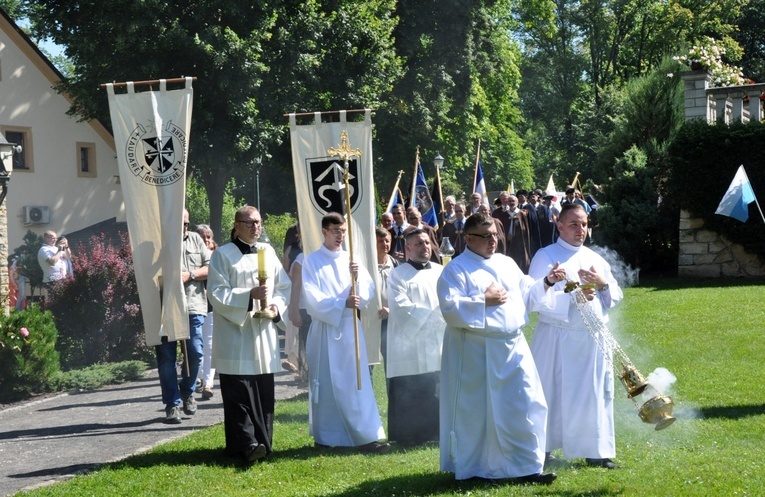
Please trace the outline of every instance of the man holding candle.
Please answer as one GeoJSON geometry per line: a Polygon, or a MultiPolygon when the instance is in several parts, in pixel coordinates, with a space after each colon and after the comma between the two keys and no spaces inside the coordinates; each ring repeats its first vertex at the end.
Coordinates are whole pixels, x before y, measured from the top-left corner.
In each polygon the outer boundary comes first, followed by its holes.
{"type": "Polygon", "coordinates": [[[224,424],[227,454],[244,457],[247,462],[253,462],[266,456],[272,450],[274,406],[274,373],[281,370],[276,323],[280,322],[289,300],[290,282],[276,253],[270,245],[256,242],[262,230],[261,217],[256,207],[246,206],[236,211],[231,242],[219,248],[213,253],[208,280],[208,296],[216,315],[214,322],[213,363],[218,371],[224,410],[224,424]]]}
{"type": "Polygon", "coordinates": [[[377,441],[385,437],[370,378],[367,372],[368,361],[361,322],[358,322],[359,358],[356,354],[354,324],[358,310],[366,306],[374,296],[374,282],[365,268],[351,259],[348,253],[342,247],[347,231],[346,221],[339,213],[328,213],[322,220],[323,245],[305,258],[302,270],[302,278],[306,308],[312,320],[307,341],[307,349],[309,380],[309,431],[318,446],[359,447],[363,452],[382,453],[389,451],[390,445],[377,441]],[[357,359],[364,371],[358,375],[357,359]],[[352,278],[356,280],[355,294],[352,290],[352,278]],[[357,384],[360,377],[361,389],[357,384]]]}

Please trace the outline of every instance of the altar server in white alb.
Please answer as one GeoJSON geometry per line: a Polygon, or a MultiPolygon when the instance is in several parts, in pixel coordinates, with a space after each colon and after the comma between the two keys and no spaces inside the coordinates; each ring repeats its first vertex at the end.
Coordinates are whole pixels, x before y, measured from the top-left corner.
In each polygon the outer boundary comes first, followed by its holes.
{"type": "MultiPolygon", "coordinates": [[[[539,321],[533,335],[531,348],[542,383],[548,406],[547,452],[561,448],[565,458],[585,458],[587,465],[612,469],[616,467],[611,459],[615,456],[615,439],[613,413],[614,382],[612,366],[587,330],[569,294],[563,291],[564,283],[554,288],[555,304],[554,309],[539,311],[539,321]]],[[[565,269],[569,278],[584,284],[593,284],[594,288],[582,288],[591,307],[604,323],[608,322],[607,312],[621,301],[623,293],[611,272],[610,266],[602,257],[583,245],[587,235],[588,220],[584,209],[576,203],[563,206],[557,225],[560,235],[557,242],[538,251],[530,267],[530,276],[539,277],[556,264],[565,269]]],[[[547,458],[554,462],[553,456],[547,458]]]]}
{"type": "Polygon", "coordinates": [[[319,249],[305,257],[302,269],[303,288],[306,309],[312,320],[306,344],[309,378],[309,430],[317,445],[355,447],[366,452],[383,453],[390,450],[389,444],[380,442],[385,436],[370,379],[362,325],[358,319],[361,376],[361,390],[357,386],[356,351],[353,320],[357,318],[357,310],[365,307],[374,297],[374,283],[367,270],[356,262],[351,262],[349,254],[342,247],[347,231],[345,220],[338,213],[329,213],[322,220],[322,233],[325,241],[319,249]],[[350,293],[352,274],[357,279],[355,296],[350,293]]]}
{"type": "Polygon", "coordinates": [[[511,479],[515,483],[550,484],[557,478],[554,473],[543,473],[547,408],[533,359],[521,328],[527,321],[526,311],[537,310],[551,303],[549,288],[556,282],[565,279],[565,272],[554,266],[544,278],[536,280],[524,275],[512,259],[496,252],[499,233],[492,217],[479,213],[468,218],[465,227],[467,249],[445,267],[438,283],[439,302],[447,325],[443,345],[440,396],[440,434],[441,470],[453,472],[458,480],[479,477],[489,479],[511,479]]]}
{"type": "Polygon", "coordinates": [[[432,247],[429,234],[420,229],[414,229],[405,234],[406,262],[393,269],[388,277],[387,298],[389,308],[386,371],[388,379],[388,434],[390,440],[405,444],[413,444],[439,440],[439,408],[438,393],[442,343],[446,324],[440,310],[437,291],[437,282],[444,268],[438,263],[430,262],[432,247]]]}
{"type": "Polygon", "coordinates": [[[281,371],[279,345],[275,321],[283,319],[290,293],[290,282],[275,251],[269,244],[256,242],[261,232],[261,216],[253,206],[245,206],[236,211],[232,241],[213,252],[208,278],[208,296],[214,311],[212,362],[218,373],[224,412],[224,424],[227,454],[244,457],[249,463],[264,457],[272,450],[274,406],[274,373],[281,371]],[[256,316],[263,298],[277,315],[273,320],[256,316]],[[258,278],[259,270],[265,268],[266,284],[260,285],[258,278]]]}

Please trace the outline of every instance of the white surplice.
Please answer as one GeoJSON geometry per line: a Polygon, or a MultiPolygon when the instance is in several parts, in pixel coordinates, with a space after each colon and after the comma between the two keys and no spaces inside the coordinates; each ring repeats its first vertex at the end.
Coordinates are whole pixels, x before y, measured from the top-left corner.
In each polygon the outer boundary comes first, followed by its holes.
{"type": "Polygon", "coordinates": [[[429,269],[418,270],[408,263],[404,263],[392,270],[387,281],[389,314],[388,321],[386,373],[388,378],[440,371],[442,343],[446,324],[440,310],[436,286],[443,269],[441,265],[432,262],[429,269]]]}
{"type": "Polygon", "coordinates": [[[520,477],[541,472],[544,460],[547,408],[535,366],[526,340],[520,329],[527,321],[526,312],[549,304],[549,296],[545,291],[544,283],[525,276],[511,258],[497,253],[487,260],[468,249],[445,267],[437,286],[441,309],[447,325],[443,343],[440,398],[440,470],[453,472],[458,480],[474,477],[495,479],[520,477]],[[492,283],[505,289],[508,299],[503,305],[486,307],[484,293],[492,283]]]}
{"type": "MultiPolygon", "coordinates": [[[[547,451],[562,448],[565,458],[611,458],[615,457],[615,440],[613,410],[614,383],[612,367],[587,330],[569,294],[563,292],[564,281],[554,286],[555,308],[539,311],[539,321],[533,335],[531,347],[548,404],[547,451]]],[[[556,243],[539,250],[530,265],[529,275],[538,278],[547,274],[557,261],[566,270],[567,278],[578,282],[577,272],[581,269],[589,270],[593,267],[605,278],[609,286],[608,290],[596,292],[596,298],[588,304],[604,323],[608,322],[607,311],[622,299],[623,294],[606,261],[592,250],[583,246],[575,247],[558,238],[556,243]]]]}
{"type": "MultiPolygon", "coordinates": [[[[259,301],[252,301],[249,290],[258,285],[258,257],[257,253],[243,254],[237,245],[230,243],[215,250],[212,254],[207,283],[207,293],[215,314],[213,326],[213,365],[219,374],[246,375],[256,375],[279,372],[281,368],[277,330],[271,319],[254,318],[253,312],[259,309],[259,301]]],[[[290,281],[281,264],[278,256],[270,245],[258,243],[259,248],[265,247],[269,291],[266,302],[276,305],[282,318],[286,318],[286,307],[289,302],[290,281]]]]}
{"type": "MultiPolygon", "coordinates": [[[[348,253],[344,251],[333,252],[323,245],[319,249],[305,257],[302,269],[304,297],[307,311],[312,319],[306,346],[309,375],[309,431],[317,443],[330,446],[359,446],[385,438],[368,370],[368,363],[361,321],[358,321],[361,374],[361,389],[357,389],[356,349],[354,335],[354,311],[345,306],[351,285],[348,253]]],[[[360,265],[356,290],[363,309],[374,297],[374,283],[366,269],[360,265]]]]}

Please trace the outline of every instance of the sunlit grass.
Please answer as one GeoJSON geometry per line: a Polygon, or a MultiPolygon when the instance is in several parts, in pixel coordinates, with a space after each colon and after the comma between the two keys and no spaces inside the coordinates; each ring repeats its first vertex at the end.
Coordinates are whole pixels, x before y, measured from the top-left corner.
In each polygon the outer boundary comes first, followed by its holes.
{"type": "MultiPolygon", "coordinates": [[[[620,385],[616,385],[617,459],[621,467],[613,471],[585,468],[579,460],[557,471],[559,478],[551,487],[490,486],[475,482],[455,482],[451,474],[438,472],[438,449],[436,444],[404,449],[399,447],[386,456],[361,455],[350,450],[315,449],[307,427],[307,395],[278,403],[275,425],[274,455],[250,468],[222,455],[224,442],[222,426],[214,426],[71,481],[27,493],[31,496],[201,496],[443,496],[460,495],[669,496],[690,495],[697,496],[762,495],[765,484],[763,469],[765,430],[765,394],[760,375],[765,347],[763,332],[765,290],[761,281],[702,281],[672,280],[641,283],[642,287],[627,289],[624,303],[613,313],[611,327],[621,346],[645,376],[658,367],[666,367],[679,378],[672,392],[677,422],[661,432],[640,421],[636,409],[620,385]]],[[[387,413],[382,368],[375,369],[375,388],[383,417],[387,413]]]]}

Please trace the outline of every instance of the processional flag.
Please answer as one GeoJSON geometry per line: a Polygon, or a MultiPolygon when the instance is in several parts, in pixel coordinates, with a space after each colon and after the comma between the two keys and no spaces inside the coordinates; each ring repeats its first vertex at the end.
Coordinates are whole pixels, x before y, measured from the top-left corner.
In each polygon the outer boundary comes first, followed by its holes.
{"type": "Polygon", "coordinates": [[[372,171],[373,158],[371,109],[365,109],[363,121],[347,122],[347,111],[339,111],[340,122],[322,122],[322,112],[312,113],[312,124],[297,124],[297,114],[289,114],[292,160],[299,220],[301,224],[301,236],[304,253],[308,254],[320,248],[323,242],[321,223],[323,216],[331,212],[344,213],[344,185],[342,181],[343,161],[328,155],[328,150],[338,146],[342,132],[346,131],[349,145],[362,151],[360,156],[349,161],[349,188],[353,226],[347,227],[354,232],[354,261],[366,267],[375,282],[378,304],[371,303],[361,313],[367,353],[370,363],[380,363],[380,321],[378,317],[378,306],[381,301],[379,273],[377,267],[376,239],[374,232],[376,224],[375,213],[375,196],[372,171]]]}
{"type": "Polygon", "coordinates": [[[443,227],[444,222],[443,215],[443,198],[440,174],[438,167],[436,167],[436,174],[431,192],[431,196],[437,220],[437,230],[443,227]]]}
{"type": "Polygon", "coordinates": [[[474,182],[473,193],[479,193],[482,199],[482,203],[489,205],[489,201],[480,159],[480,139],[479,141],[476,156],[475,173],[474,178],[474,182]]]}
{"type": "Polygon", "coordinates": [[[714,213],[734,218],[741,222],[746,222],[749,216],[748,209],[749,204],[756,201],[755,195],[743,165],[741,165],[738,169],[731,183],[714,213]]]}
{"type": "Polygon", "coordinates": [[[148,346],[160,345],[162,336],[167,336],[171,342],[189,338],[188,318],[181,272],[185,183],[193,97],[192,78],[186,77],[184,89],[167,91],[167,80],[159,80],[159,91],[146,91],[137,93],[133,82],[126,82],[127,94],[115,94],[113,83],[106,84],[118,163],[140,303],[148,346]]]}
{"type": "Polygon", "coordinates": [[[398,185],[394,190],[394,191],[391,197],[387,211],[388,212],[392,213],[393,207],[396,205],[404,205],[404,197],[398,185]]]}
{"type": "Polygon", "coordinates": [[[434,228],[438,226],[438,219],[431,195],[427,185],[423,170],[420,162],[418,160],[417,165],[417,172],[414,190],[413,205],[419,210],[422,217],[422,222],[434,228]]]}

